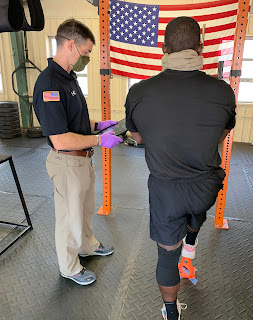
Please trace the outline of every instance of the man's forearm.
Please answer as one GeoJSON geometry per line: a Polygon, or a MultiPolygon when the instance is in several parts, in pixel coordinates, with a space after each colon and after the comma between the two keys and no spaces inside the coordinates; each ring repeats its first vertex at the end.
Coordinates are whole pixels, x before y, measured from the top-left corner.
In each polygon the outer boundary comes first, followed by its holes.
{"type": "MultiPolygon", "coordinates": [[[[53,145],[56,150],[79,150],[89,148],[94,146],[97,145],[97,138],[96,136],[88,135],[87,136],[74,133],[70,132],[62,134],[50,136],[50,139],[53,145]]],[[[99,136],[99,140],[100,142],[100,138],[99,136]]]]}
{"type": "Polygon", "coordinates": [[[90,120],[90,122],[91,130],[94,131],[95,127],[95,125],[96,121],[94,120],[90,120]]]}
{"type": "Polygon", "coordinates": [[[138,144],[142,144],[144,142],[142,137],[141,136],[139,132],[131,132],[131,134],[133,138],[138,144]]]}

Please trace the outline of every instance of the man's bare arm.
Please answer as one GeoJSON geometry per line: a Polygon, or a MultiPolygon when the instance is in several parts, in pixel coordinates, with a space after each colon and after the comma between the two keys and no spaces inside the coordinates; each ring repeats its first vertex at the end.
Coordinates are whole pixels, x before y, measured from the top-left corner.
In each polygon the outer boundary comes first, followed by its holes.
{"type": "Polygon", "coordinates": [[[144,143],[143,139],[140,134],[139,132],[131,132],[133,139],[139,144],[140,144],[144,143]]]}
{"type": "MultiPolygon", "coordinates": [[[[56,150],[79,150],[89,148],[94,146],[97,145],[97,138],[96,136],[88,135],[83,135],[70,132],[66,133],[57,135],[52,135],[51,134],[50,139],[53,145],[56,150]]],[[[100,136],[99,138],[99,142],[101,143],[100,136]]]]}
{"type": "Polygon", "coordinates": [[[230,131],[231,130],[225,129],[224,130],[221,137],[219,141],[219,143],[222,143],[230,131]]]}
{"type": "Polygon", "coordinates": [[[94,131],[95,127],[95,122],[97,121],[93,120],[90,120],[90,122],[91,130],[94,131]]]}

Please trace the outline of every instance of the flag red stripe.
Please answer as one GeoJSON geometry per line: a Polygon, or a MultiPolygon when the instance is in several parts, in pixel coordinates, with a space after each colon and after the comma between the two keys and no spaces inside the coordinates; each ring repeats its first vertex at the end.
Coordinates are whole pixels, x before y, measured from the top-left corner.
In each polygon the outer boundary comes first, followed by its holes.
{"type": "Polygon", "coordinates": [[[153,59],[161,60],[163,56],[163,54],[153,54],[142,52],[135,51],[124,49],[119,48],[112,46],[111,45],[110,49],[112,52],[121,53],[121,54],[133,56],[140,57],[144,58],[153,59]]]}
{"type": "MultiPolygon", "coordinates": [[[[237,15],[237,10],[230,10],[232,11],[228,11],[220,13],[205,15],[197,16],[193,16],[191,17],[197,21],[197,22],[206,21],[214,20],[228,17],[237,15]]],[[[175,18],[167,17],[169,18],[160,17],[159,19],[159,23],[169,23],[170,21],[174,19],[175,18]]]]}
{"type": "Polygon", "coordinates": [[[231,48],[224,49],[217,51],[203,53],[203,57],[206,58],[216,57],[230,54],[233,54],[233,47],[231,48]]]}
{"type": "MultiPolygon", "coordinates": [[[[161,60],[163,56],[163,54],[152,54],[148,53],[140,52],[124,49],[119,48],[112,46],[110,47],[110,51],[126,55],[131,56],[150,59],[161,60]]],[[[232,54],[233,52],[233,48],[226,48],[228,49],[218,50],[220,51],[209,52],[203,53],[203,57],[206,58],[216,57],[216,56],[232,54]]]]}
{"type": "MultiPolygon", "coordinates": [[[[204,43],[205,47],[209,45],[214,45],[224,43],[229,41],[233,41],[234,39],[234,35],[230,35],[232,36],[228,36],[214,39],[207,40],[206,39],[204,43]]],[[[158,42],[158,47],[162,47],[163,42],[158,42]]]]}
{"type": "Polygon", "coordinates": [[[144,64],[136,63],[128,61],[123,61],[125,60],[118,59],[111,57],[111,62],[122,65],[126,65],[127,66],[141,69],[150,70],[160,71],[162,70],[162,66],[157,66],[144,64]]]}
{"type": "Polygon", "coordinates": [[[213,39],[207,40],[204,41],[204,45],[206,48],[206,46],[219,44],[231,41],[233,41],[235,36],[233,35],[229,36],[213,39]]]}
{"type": "MultiPolygon", "coordinates": [[[[218,68],[218,63],[214,63],[210,64],[204,64],[203,68],[202,69],[202,70],[213,69],[218,68]]],[[[232,62],[231,60],[227,61],[224,61],[224,67],[231,66],[232,62]]]]}
{"type": "MultiPolygon", "coordinates": [[[[236,26],[236,22],[233,23],[225,24],[224,25],[211,27],[205,28],[205,33],[211,33],[221,31],[225,31],[229,29],[235,28],[236,26]]],[[[165,30],[159,30],[158,33],[158,35],[163,36],[165,35],[165,30]]]]}
{"type": "Polygon", "coordinates": [[[120,71],[115,69],[111,69],[112,73],[118,75],[130,78],[139,79],[146,79],[150,78],[150,76],[146,76],[132,73],[129,73],[124,71],[120,71]]]}
{"type": "MultiPolygon", "coordinates": [[[[130,78],[138,79],[142,79],[141,80],[150,78],[149,76],[141,75],[133,73],[131,73],[127,72],[114,69],[111,69],[112,73],[113,74],[114,74],[130,78]]],[[[229,78],[230,74],[229,72],[225,72],[227,73],[223,73],[223,78],[229,78]]],[[[211,76],[216,77],[217,77],[217,73],[211,76]]]]}
{"type": "Polygon", "coordinates": [[[229,78],[230,77],[230,73],[228,72],[224,73],[223,74],[223,78],[229,78]]]}
{"type": "Polygon", "coordinates": [[[232,4],[237,3],[238,3],[238,0],[222,0],[218,1],[214,1],[202,3],[193,4],[173,5],[160,5],[160,11],[174,11],[189,10],[193,10],[209,8],[215,7],[232,4]]]}

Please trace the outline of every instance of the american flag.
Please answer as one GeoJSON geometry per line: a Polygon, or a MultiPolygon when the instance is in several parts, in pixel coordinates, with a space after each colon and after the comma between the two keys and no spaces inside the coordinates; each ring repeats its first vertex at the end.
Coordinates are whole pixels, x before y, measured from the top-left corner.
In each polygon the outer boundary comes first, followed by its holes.
{"type": "Polygon", "coordinates": [[[60,101],[60,96],[59,91],[44,91],[43,94],[43,100],[44,102],[55,101],[60,101]]]}
{"type": "Polygon", "coordinates": [[[111,67],[112,73],[127,77],[139,79],[145,79],[157,74],[162,70],[161,61],[163,55],[161,47],[164,40],[164,35],[167,24],[174,18],[180,16],[189,16],[195,19],[200,25],[202,31],[205,24],[205,33],[203,57],[204,57],[204,65],[202,70],[211,75],[217,76],[218,70],[218,61],[224,61],[223,77],[228,79],[230,71],[232,58],[238,6],[238,0],[222,0],[203,3],[179,5],[148,5],[115,0],[111,0],[110,29],[110,45],[111,67]]]}

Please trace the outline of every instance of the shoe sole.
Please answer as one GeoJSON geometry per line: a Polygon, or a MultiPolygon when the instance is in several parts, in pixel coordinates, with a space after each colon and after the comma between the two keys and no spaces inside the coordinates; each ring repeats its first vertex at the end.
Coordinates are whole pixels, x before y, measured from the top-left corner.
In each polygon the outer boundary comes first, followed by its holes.
{"type": "Polygon", "coordinates": [[[89,285],[96,281],[96,278],[93,278],[93,280],[89,280],[91,281],[85,283],[83,282],[78,281],[75,279],[74,279],[70,276],[66,276],[62,274],[60,275],[63,277],[69,279],[81,285],[89,285]]]}
{"type": "Polygon", "coordinates": [[[95,253],[91,255],[79,254],[80,257],[84,257],[95,256],[108,256],[114,253],[114,251],[112,251],[112,252],[104,254],[95,253]]]}

